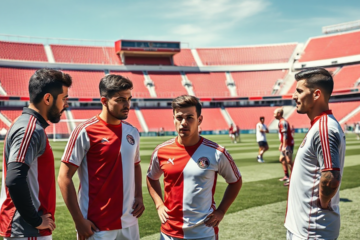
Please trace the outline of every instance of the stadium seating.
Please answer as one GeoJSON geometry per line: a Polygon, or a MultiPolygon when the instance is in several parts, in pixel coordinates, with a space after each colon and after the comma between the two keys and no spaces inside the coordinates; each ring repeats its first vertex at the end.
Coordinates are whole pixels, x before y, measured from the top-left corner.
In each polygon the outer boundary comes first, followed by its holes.
{"type": "Polygon", "coordinates": [[[230,115],[233,121],[238,125],[241,130],[248,129],[255,129],[257,123],[261,120],[259,120],[261,116],[265,117],[265,123],[269,128],[269,124],[274,120],[274,111],[277,107],[234,107],[230,108],[226,108],[227,111],[230,115]]]}
{"type": "MultiPolygon", "coordinates": [[[[101,109],[71,109],[71,112],[74,120],[86,120],[95,116],[101,113],[101,109]]],[[[139,122],[135,113],[135,110],[130,110],[128,117],[125,121],[129,123],[135,127],[141,132],[142,130],[141,126],[139,122]]],[[[75,122],[76,125],[80,124],[82,122],[75,122]]]]}
{"type": "Polygon", "coordinates": [[[360,30],[355,32],[345,33],[333,35],[318,37],[310,39],[299,61],[300,62],[312,61],[325,59],[329,59],[334,58],[343,57],[360,54],[360,30]]]}
{"type": "Polygon", "coordinates": [[[359,112],[356,114],[347,121],[347,123],[350,127],[351,126],[355,123],[358,122],[360,122],[360,112],[359,112]]]}
{"type": "Polygon", "coordinates": [[[159,131],[161,127],[164,128],[164,131],[175,131],[175,129],[173,121],[173,116],[172,109],[141,109],[142,114],[148,127],[149,131],[159,131]]]}
{"type": "Polygon", "coordinates": [[[142,57],[126,56],[125,59],[125,64],[128,65],[168,65],[172,65],[170,57],[156,57],[152,56],[146,57],[142,57]]]}
{"type": "Polygon", "coordinates": [[[28,90],[29,80],[36,70],[36,69],[14,68],[0,67],[0,82],[1,86],[6,92],[8,96],[12,96],[29,97],[28,90]]]}
{"type": "Polygon", "coordinates": [[[197,64],[191,52],[191,49],[181,49],[181,52],[178,53],[173,56],[173,61],[174,65],[179,66],[197,66],[197,64]]]}
{"type": "Polygon", "coordinates": [[[22,109],[18,109],[16,110],[2,110],[0,111],[6,118],[12,122],[18,117],[21,115],[23,110],[22,109]]]}
{"type": "Polygon", "coordinates": [[[203,131],[210,130],[227,130],[229,127],[222,114],[221,113],[221,109],[219,108],[203,108],[202,110],[203,120],[201,124],[201,128],[203,131]]]}
{"type": "Polygon", "coordinates": [[[354,83],[355,85],[356,81],[360,79],[360,65],[351,65],[349,66],[345,66],[335,75],[334,80],[334,88],[335,90],[342,89],[354,88],[354,83]]]}
{"type": "Polygon", "coordinates": [[[144,83],[144,74],[141,72],[123,72],[111,71],[111,74],[116,74],[121,75],[130,79],[133,83],[133,87],[132,94],[133,98],[150,98],[150,94],[148,89],[147,88],[144,83]]]}
{"type": "Polygon", "coordinates": [[[287,71],[283,70],[274,70],[272,71],[263,71],[241,72],[232,72],[231,74],[234,81],[236,85],[237,89],[238,96],[268,96],[272,94],[272,90],[277,80],[282,79],[287,75],[287,71]]]}
{"type": "Polygon", "coordinates": [[[186,73],[187,77],[192,83],[194,92],[197,97],[230,97],[230,92],[226,84],[226,76],[224,72],[213,72],[211,73],[186,73]]]}
{"type": "Polygon", "coordinates": [[[81,46],[63,45],[50,45],[52,50],[55,61],[61,63],[68,63],[91,64],[107,64],[114,65],[121,64],[121,60],[116,56],[114,48],[110,47],[81,46]]]}
{"type": "Polygon", "coordinates": [[[203,65],[231,65],[254,64],[281,63],[285,63],[288,62],[294,50],[295,50],[296,44],[277,44],[279,45],[257,46],[242,47],[222,48],[198,48],[197,50],[198,54],[202,61],[203,65]]]}
{"type": "Polygon", "coordinates": [[[162,72],[149,72],[148,74],[154,83],[156,92],[158,98],[173,98],[180,95],[187,94],[187,92],[181,82],[182,80],[180,73],[176,72],[170,72],[166,73],[162,72]]]}
{"type": "Polygon", "coordinates": [[[46,62],[48,61],[43,44],[24,43],[12,42],[0,41],[0,59],[18,60],[27,61],[37,61],[46,62]]]}

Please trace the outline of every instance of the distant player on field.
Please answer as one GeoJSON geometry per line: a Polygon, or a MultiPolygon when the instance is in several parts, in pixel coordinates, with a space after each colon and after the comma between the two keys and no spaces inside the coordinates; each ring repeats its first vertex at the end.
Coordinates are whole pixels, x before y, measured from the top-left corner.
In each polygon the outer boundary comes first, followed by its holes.
{"type": "Polygon", "coordinates": [[[62,195],[75,223],[79,239],[108,240],[139,240],[138,219],[144,211],[142,192],[142,185],[139,148],[139,133],[137,129],[123,120],[128,117],[132,97],[131,92],[133,85],[130,80],[118,75],[108,75],[101,79],[99,86],[102,106],[101,113],[79,125],[72,133],[62,158],[62,163],[60,167],[58,181],[62,195]],[[77,200],[72,178],[77,169],[80,181],[79,195],[77,200]]]}
{"type": "Polygon", "coordinates": [[[294,146],[294,141],[291,128],[289,122],[283,118],[283,109],[281,108],[277,108],[274,112],[274,116],[278,121],[279,119],[278,127],[280,143],[279,149],[280,153],[279,161],[281,162],[283,169],[284,173],[284,177],[278,180],[283,181],[285,181],[284,186],[288,186],[289,184],[289,170],[292,171],[292,167],[293,165],[292,161],[292,157],[294,146]]]}
{"type": "Polygon", "coordinates": [[[257,157],[257,161],[261,163],[265,162],[263,159],[263,155],[269,148],[266,137],[266,133],[269,133],[269,131],[266,125],[264,123],[265,119],[262,115],[262,117],[260,117],[260,122],[257,123],[256,128],[256,138],[259,148],[259,152],[257,157]]]}
{"type": "Polygon", "coordinates": [[[298,150],[295,160],[289,188],[287,211],[285,222],[288,240],[307,239],[319,239],[334,240],[338,238],[340,226],[339,191],[344,164],[345,150],[345,135],[340,125],[332,114],[328,104],[333,88],[333,80],[331,74],[326,70],[322,68],[316,68],[299,72],[295,76],[297,83],[296,90],[292,98],[296,101],[297,112],[308,116],[311,121],[311,126],[298,150]]]}
{"type": "Polygon", "coordinates": [[[360,122],[358,122],[354,124],[354,131],[357,136],[357,140],[360,140],[360,122]]]}
{"type": "Polygon", "coordinates": [[[234,126],[231,122],[229,130],[229,136],[232,142],[232,143],[236,143],[235,133],[236,131],[236,127],[234,127],[234,126]]]}
{"type": "Polygon", "coordinates": [[[40,69],[35,72],[30,79],[29,84],[29,88],[30,104],[28,108],[25,107],[22,113],[13,123],[8,132],[4,143],[2,185],[0,200],[0,235],[6,240],[14,239],[19,240],[37,239],[40,240],[48,240],[52,239],[52,232],[55,228],[54,217],[56,205],[56,197],[54,156],[44,129],[49,126],[48,122],[57,123],[60,121],[61,115],[68,106],[67,102],[68,90],[72,83],[71,77],[67,74],[51,69],[40,69]]]}
{"type": "Polygon", "coordinates": [[[178,133],[177,137],[157,146],[152,155],[147,177],[147,183],[150,194],[154,202],[162,224],[160,236],[161,240],[195,239],[208,240],[217,240],[218,226],[240,190],[242,182],[240,173],[229,153],[223,147],[198,135],[198,126],[203,120],[201,113],[201,105],[196,97],[184,95],[174,99],[172,103],[175,128],[178,133]],[[214,193],[218,173],[225,179],[228,185],[220,205],[216,207],[214,200],[214,193]],[[159,178],[164,173],[164,201],[163,198],[159,178]]]}

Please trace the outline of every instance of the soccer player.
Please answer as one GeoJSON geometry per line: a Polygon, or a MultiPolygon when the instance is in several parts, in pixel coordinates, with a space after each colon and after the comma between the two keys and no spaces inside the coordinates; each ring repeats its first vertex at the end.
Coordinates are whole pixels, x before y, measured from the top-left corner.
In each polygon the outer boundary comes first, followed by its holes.
{"type": "Polygon", "coordinates": [[[235,128],[234,126],[231,122],[229,130],[229,136],[232,142],[232,143],[236,143],[235,134],[236,128],[235,130],[236,126],[235,128]]]}
{"type": "Polygon", "coordinates": [[[197,129],[203,120],[201,113],[201,105],[197,98],[185,94],[174,99],[172,103],[175,129],[179,133],[177,137],[157,146],[152,155],[147,177],[147,183],[150,194],[154,202],[162,224],[160,236],[161,240],[193,239],[212,240],[217,239],[219,224],[240,190],[242,182],[240,173],[229,153],[216,143],[199,136],[197,129]],[[228,185],[220,204],[217,208],[214,201],[214,193],[218,173],[225,178],[228,185]],[[164,200],[163,202],[159,178],[164,173],[164,200]]]}
{"type": "Polygon", "coordinates": [[[354,124],[355,128],[354,126],[354,131],[357,136],[357,140],[360,140],[360,122],[358,122],[354,124]]]}
{"type": "Polygon", "coordinates": [[[291,175],[288,198],[287,212],[285,222],[288,240],[303,239],[319,239],[334,240],[338,238],[340,226],[339,191],[344,164],[345,150],[345,135],[340,125],[333,115],[328,104],[333,88],[333,79],[330,73],[326,70],[322,68],[303,70],[295,75],[297,83],[296,90],[293,95],[298,113],[307,115],[311,121],[311,126],[308,132],[298,150],[294,164],[293,171],[291,175]]]}
{"type": "Polygon", "coordinates": [[[259,152],[257,157],[257,161],[261,163],[262,163],[266,162],[263,160],[263,155],[269,148],[266,138],[266,133],[269,133],[269,131],[267,127],[264,123],[265,119],[262,115],[260,118],[260,122],[257,123],[256,128],[256,139],[259,146],[259,152]]]}
{"type": "Polygon", "coordinates": [[[102,110],[100,114],[91,118],[78,126],[72,133],[63,155],[59,173],[58,181],[62,195],[75,223],[79,240],[94,239],[139,240],[138,219],[144,210],[139,149],[139,133],[137,129],[123,120],[128,117],[131,99],[132,82],[128,79],[118,75],[108,75],[101,79],[99,86],[102,106],[102,110]],[[77,169],[80,181],[80,186],[78,200],[72,178],[77,169]]]}
{"type": "Polygon", "coordinates": [[[284,186],[288,186],[289,184],[289,169],[291,172],[293,166],[292,161],[292,157],[294,145],[294,141],[291,128],[289,122],[283,118],[283,109],[281,108],[277,108],[274,112],[274,116],[278,121],[279,119],[278,127],[280,143],[279,149],[280,153],[279,161],[281,162],[283,169],[284,173],[284,177],[278,180],[282,181],[285,181],[284,186]]]}
{"type": "Polygon", "coordinates": [[[59,123],[61,115],[68,106],[67,102],[68,90],[72,83],[71,77],[67,74],[51,69],[39,69],[31,77],[29,83],[29,88],[30,104],[28,108],[24,108],[22,113],[11,125],[4,142],[2,185],[0,201],[0,235],[6,239],[26,240],[30,239],[47,240],[52,239],[52,232],[55,228],[54,217],[56,205],[55,173],[54,156],[44,129],[49,126],[48,121],[54,123],[59,123]]]}

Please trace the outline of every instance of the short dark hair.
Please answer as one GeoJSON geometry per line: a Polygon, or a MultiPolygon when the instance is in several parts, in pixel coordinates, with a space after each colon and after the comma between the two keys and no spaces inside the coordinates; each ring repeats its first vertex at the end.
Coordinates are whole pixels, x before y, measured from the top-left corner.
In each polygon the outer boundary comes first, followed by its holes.
{"type": "Polygon", "coordinates": [[[133,84],[131,80],[127,78],[120,75],[110,74],[109,74],[104,77],[100,80],[99,86],[100,96],[103,97],[109,98],[113,97],[114,94],[120,91],[131,89],[133,89],[133,84]]]}
{"type": "Polygon", "coordinates": [[[260,118],[260,120],[264,120],[265,119],[262,115],[260,118]]]}
{"type": "Polygon", "coordinates": [[[172,101],[173,114],[174,113],[176,109],[183,108],[185,108],[195,106],[198,118],[201,114],[201,111],[202,107],[200,102],[196,97],[188,95],[182,95],[177,97],[172,101]]]}
{"type": "Polygon", "coordinates": [[[29,90],[30,102],[34,104],[40,103],[45,94],[49,93],[57,100],[57,96],[63,92],[62,88],[63,86],[70,87],[72,84],[72,79],[70,75],[57,70],[44,68],[36,71],[31,77],[29,83],[29,90]]]}
{"type": "Polygon", "coordinates": [[[305,80],[306,83],[305,83],[307,87],[313,90],[317,88],[319,88],[324,91],[324,93],[329,99],[331,95],[333,90],[334,85],[334,81],[333,80],[332,75],[330,72],[323,68],[310,68],[297,73],[295,76],[296,81],[305,80]]]}

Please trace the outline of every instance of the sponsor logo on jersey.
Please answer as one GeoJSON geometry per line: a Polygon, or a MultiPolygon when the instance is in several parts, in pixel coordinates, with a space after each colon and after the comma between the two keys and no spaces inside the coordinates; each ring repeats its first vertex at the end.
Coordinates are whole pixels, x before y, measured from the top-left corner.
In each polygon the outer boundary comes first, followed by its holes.
{"type": "Polygon", "coordinates": [[[129,144],[134,145],[135,143],[135,141],[132,135],[128,134],[126,137],[126,138],[129,143],[129,144]]]}
{"type": "Polygon", "coordinates": [[[201,157],[200,159],[199,157],[197,164],[198,162],[198,166],[202,169],[205,169],[209,167],[210,163],[209,159],[206,157],[201,157]]]}
{"type": "Polygon", "coordinates": [[[108,138],[102,138],[101,143],[104,143],[109,142],[108,138]]]}
{"type": "Polygon", "coordinates": [[[300,146],[301,148],[305,145],[307,138],[307,137],[305,137],[302,142],[300,146]]]}
{"type": "Polygon", "coordinates": [[[172,164],[173,165],[174,165],[174,161],[173,163],[174,159],[169,158],[167,162],[172,164]]]}

